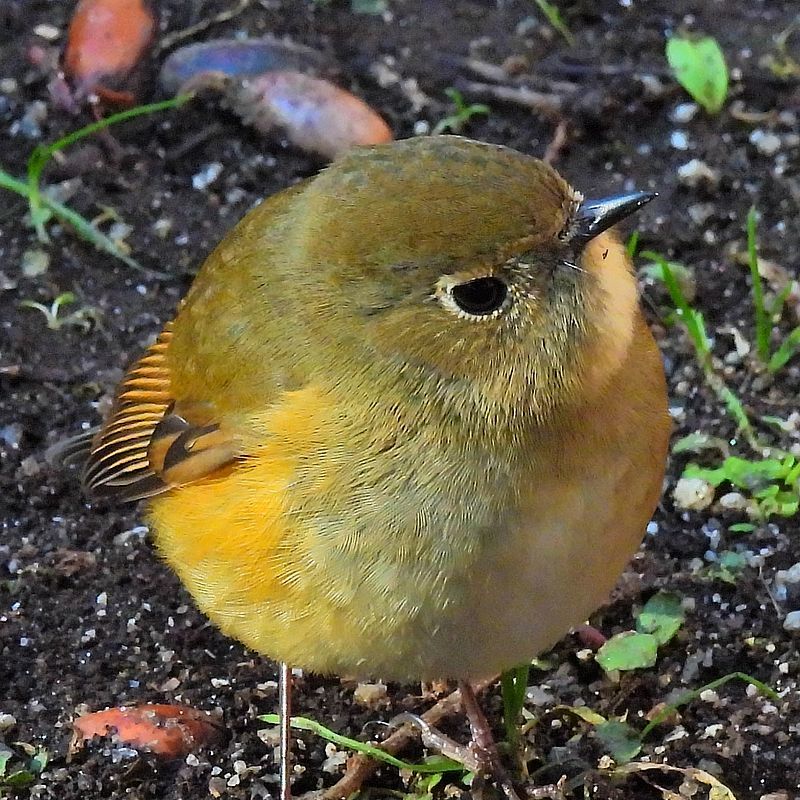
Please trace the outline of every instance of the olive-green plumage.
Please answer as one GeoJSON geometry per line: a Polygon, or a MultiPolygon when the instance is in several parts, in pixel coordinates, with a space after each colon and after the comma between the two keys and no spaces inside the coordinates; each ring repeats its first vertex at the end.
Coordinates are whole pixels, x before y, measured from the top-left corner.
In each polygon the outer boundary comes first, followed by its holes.
{"type": "Polygon", "coordinates": [[[318,671],[401,678],[483,677],[534,656],[603,601],[638,543],[660,492],[669,429],[663,375],[657,351],[639,311],[635,281],[623,249],[609,232],[577,245],[582,197],[544,163],[500,147],[453,137],[435,137],[355,150],[311,180],[267,200],[230,233],[204,265],[175,320],[124,384],[115,413],[96,443],[88,483],[98,490],[128,498],[153,494],[151,517],[158,547],[209,616],[225,631],[273,658],[318,671]]]}

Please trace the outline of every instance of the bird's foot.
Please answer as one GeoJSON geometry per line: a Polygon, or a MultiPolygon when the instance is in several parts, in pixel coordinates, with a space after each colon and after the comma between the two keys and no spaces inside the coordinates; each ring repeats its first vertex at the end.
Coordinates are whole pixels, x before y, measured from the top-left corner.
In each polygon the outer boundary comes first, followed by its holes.
{"type": "Polygon", "coordinates": [[[473,743],[466,745],[461,744],[434,727],[418,715],[406,712],[395,716],[389,723],[390,727],[397,727],[408,724],[417,729],[424,745],[461,764],[470,772],[480,773],[485,764],[473,743]]]}
{"type": "MultiPolygon", "coordinates": [[[[391,721],[392,725],[409,724],[418,730],[423,742],[427,747],[437,750],[443,755],[463,765],[466,769],[475,774],[478,782],[490,777],[502,792],[506,800],[521,800],[516,788],[508,771],[502,762],[487,721],[481,710],[471,686],[462,682],[460,689],[462,704],[469,720],[473,739],[469,745],[463,745],[444,734],[420,716],[408,713],[400,714],[391,721]]],[[[473,791],[478,797],[482,794],[480,787],[473,784],[473,791]]]]}

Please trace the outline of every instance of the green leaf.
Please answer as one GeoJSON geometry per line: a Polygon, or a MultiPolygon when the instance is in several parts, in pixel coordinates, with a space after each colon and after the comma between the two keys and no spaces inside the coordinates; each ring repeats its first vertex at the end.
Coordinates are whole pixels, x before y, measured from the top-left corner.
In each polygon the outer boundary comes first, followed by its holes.
{"type": "Polygon", "coordinates": [[[35,775],[28,770],[22,769],[12,773],[3,779],[3,785],[16,789],[24,788],[30,786],[35,780],[35,775]]]}
{"type": "Polygon", "coordinates": [[[715,578],[721,580],[732,585],[736,585],[739,574],[747,567],[747,558],[743,554],[733,551],[726,550],[719,554],[718,560],[708,569],[708,577],[715,578]]]}
{"type": "Polygon", "coordinates": [[[534,0],[537,6],[546,18],[551,26],[559,33],[570,46],[573,46],[575,42],[574,37],[568,27],[562,16],[558,7],[547,0],[534,0]]]}
{"type": "Polygon", "coordinates": [[[766,459],[754,461],[738,457],[732,456],[725,459],[720,467],[709,469],[690,464],[684,469],[684,476],[701,478],[716,487],[726,481],[739,488],[754,491],[789,474],[795,464],[795,460],[792,456],[782,460],[776,459],[766,459]]]}
{"type": "Polygon", "coordinates": [[[518,721],[523,707],[528,681],[530,668],[527,663],[511,670],[504,672],[501,676],[501,690],[503,701],[503,716],[507,739],[512,747],[516,747],[519,737],[518,721]]]}
{"type": "Polygon", "coordinates": [[[650,634],[655,637],[658,645],[663,645],[672,639],[679,629],[685,618],[681,596],[668,592],[660,592],[648,600],[638,617],[636,623],[636,628],[639,633],[650,634]]]}
{"type": "Polygon", "coordinates": [[[800,347],[800,325],[791,331],[771,357],[768,363],[768,371],[775,372],[783,367],[797,352],[800,347]]]}
{"type": "Polygon", "coordinates": [[[673,444],[672,449],[673,454],[690,453],[695,453],[707,450],[717,450],[723,453],[728,452],[729,447],[727,441],[723,439],[700,431],[696,431],[679,439],[673,444]]]}
{"type": "Polygon", "coordinates": [[[740,533],[740,532],[744,533],[751,532],[755,530],[757,526],[753,523],[741,522],[739,523],[734,523],[728,527],[729,532],[740,533]]]}
{"type": "Polygon", "coordinates": [[[29,765],[30,770],[38,775],[42,773],[46,767],[49,761],[49,754],[47,750],[43,748],[39,748],[31,759],[29,765]]]}
{"type": "Polygon", "coordinates": [[[724,56],[716,40],[710,37],[691,39],[676,36],[668,39],[666,46],[666,57],[680,85],[710,114],[718,113],[726,100],[728,88],[728,72],[724,56]]]}
{"type": "Polygon", "coordinates": [[[597,726],[595,730],[597,737],[617,763],[625,763],[633,759],[641,751],[641,741],[638,733],[626,723],[615,720],[609,720],[597,726]]]}
{"type": "Polygon", "coordinates": [[[387,0],[351,0],[351,9],[353,13],[357,14],[376,15],[380,15],[389,9],[387,0]]]}
{"type": "Polygon", "coordinates": [[[657,656],[658,641],[656,637],[650,634],[633,631],[626,631],[610,638],[598,651],[596,655],[596,660],[606,672],[618,670],[623,671],[652,667],[655,663],[657,656]]]}

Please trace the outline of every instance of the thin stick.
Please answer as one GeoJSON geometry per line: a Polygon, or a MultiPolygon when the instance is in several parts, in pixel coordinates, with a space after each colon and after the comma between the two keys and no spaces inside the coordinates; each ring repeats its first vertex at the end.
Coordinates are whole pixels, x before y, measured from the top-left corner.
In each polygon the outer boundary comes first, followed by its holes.
{"type": "Polygon", "coordinates": [[[465,95],[476,95],[506,102],[522,107],[548,117],[560,117],[565,105],[565,98],[558,94],[539,92],[523,87],[472,82],[468,82],[463,85],[465,95]]]}
{"type": "Polygon", "coordinates": [[[169,49],[177,43],[195,35],[213,26],[232,19],[236,17],[250,6],[253,0],[240,0],[239,4],[233,8],[222,12],[210,18],[204,19],[197,23],[181,30],[177,31],[162,38],[158,48],[159,52],[163,52],[169,49]]]}
{"type": "Polygon", "coordinates": [[[542,160],[546,163],[552,165],[559,157],[568,140],[569,127],[566,119],[561,119],[558,123],[551,139],[546,149],[542,160]]]}

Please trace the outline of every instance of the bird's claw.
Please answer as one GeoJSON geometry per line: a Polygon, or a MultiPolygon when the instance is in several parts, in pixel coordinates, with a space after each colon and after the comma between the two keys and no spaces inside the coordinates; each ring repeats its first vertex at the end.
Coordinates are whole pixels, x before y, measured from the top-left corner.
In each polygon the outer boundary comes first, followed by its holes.
{"type": "Polygon", "coordinates": [[[406,712],[393,717],[389,723],[390,727],[399,727],[403,725],[409,725],[418,730],[424,745],[461,764],[469,771],[482,774],[486,765],[471,745],[467,746],[461,744],[432,726],[419,715],[406,712]]]}

